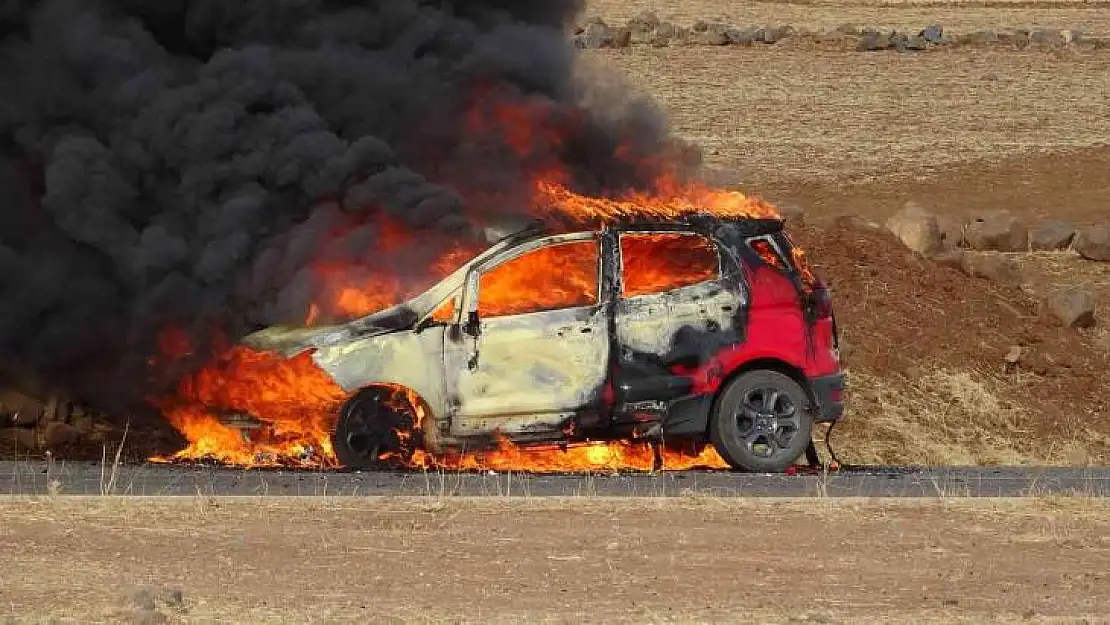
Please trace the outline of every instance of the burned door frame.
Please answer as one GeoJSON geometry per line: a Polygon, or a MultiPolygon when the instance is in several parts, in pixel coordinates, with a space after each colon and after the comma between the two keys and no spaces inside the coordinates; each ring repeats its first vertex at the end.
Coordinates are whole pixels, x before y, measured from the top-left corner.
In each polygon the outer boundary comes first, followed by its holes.
{"type": "Polygon", "coordinates": [[[723,347],[743,342],[745,338],[745,315],[749,298],[740,260],[731,253],[728,241],[711,230],[686,224],[654,224],[638,223],[608,228],[613,254],[607,266],[613,272],[611,320],[612,426],[638,428],[646,423],[660,423],[674,405],[689,400],[700,401],[689,378],[675,371],[676,366],[695,368],[723,347]],[[715,277],[696,283],[662,291],[652,295],[623,298],[624,266],[620,237],[627,234],[665,234],[669,233],[702,237],[710,242],[717,257],[717,271],[715,277]],[[710,307],[723,303],[718,315],[706,309],[706,319],[712,322],[705,328],[681,327],[667,346],[661,344],[655,349],[636,349],[622,338],[620,316],[628,313],[625,302],[643,297],[666,298],[671,291],[680,291],[694,299],[679,304],[710,307]],[[722,326],[715,329],[713,322],[722,326]]]}
{"type": "MultiPolygon", "coordinates": [[[[607,258],[612,255],[604,231],[593,230],[550,235],[528,240],[472,266],[467,272],[463,283],[458,321],[453,330],[445,334],[443,361],[448,394],[447,410],[451,437],[490,435],[492,429],[498,429],[514,438],[562,438],[567,428],[573,428],[583,420],[601,425],[602,411],[602,395],[608,376],[609,351],[611,346],[612,305],[607,258]],[[528,330],[529,317],[536,316],[567,318],[556,325],[569,326],[581,322],[592,324],[590,340],[599,343],[597,358],[598,374],[591,377],[589,373],[583,376],[582,400],[580,405],[563,406],[547,411],[490,413],[484,412],[469,414],[463,412],[465,400],[460,382],[465,379],[466,372],[481,364],[483,355],[478,347],[489,325],[479,317],[480,279],[482,274],[537,250],[562,244],[591,241],[598,245],[597,281],[598,287],[596,303],[592,305],[530,312],[492,318],[509,328],[528,330]],[[594,376],[596,384],[589,383],[594,376]]],[[[558,332],[558,328],[547,328],[541,317],[537,317],[535,330],[558,332]]],[[[582,337],[567,337],[579,341],[582,337]]]]}

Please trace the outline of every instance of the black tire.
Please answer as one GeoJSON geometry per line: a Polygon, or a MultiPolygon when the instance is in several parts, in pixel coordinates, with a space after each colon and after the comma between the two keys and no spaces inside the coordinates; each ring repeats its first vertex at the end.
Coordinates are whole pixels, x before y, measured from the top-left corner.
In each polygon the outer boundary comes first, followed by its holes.
{"type": "Polygon", "coordinates": [[[392,407],[396,402],[386,403],[393,391],[389,389],[368,389],[355,396],[342,409],[332,438],[333,446],[337,459],[343,467],[355,470],[400,468],[406,466],[413,456],[420,443],[414,425],[414,411],[403,410],[392,407]]]}
{"type": "Polygon", "coordinates": [[[720,455],[735,468],[758,472],[782,472],[794,463],[804,452],[811,439],[813,416],[808,408],[810,402],[804,389],[789,376],[771,370],[756,370],[742,374],[733,380],[722,390],[710,419],[710,439],[720,455]]]}

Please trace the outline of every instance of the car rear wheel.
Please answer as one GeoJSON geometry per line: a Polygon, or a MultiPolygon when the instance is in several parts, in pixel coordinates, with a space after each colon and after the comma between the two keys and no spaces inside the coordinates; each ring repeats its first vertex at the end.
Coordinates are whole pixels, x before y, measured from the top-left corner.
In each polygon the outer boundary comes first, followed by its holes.
{"type": "Polygon", "coordinates": [[[333,446],[337,459],[342,466],[351,469],[378,469],[403,467],[411,460],[418,446],[414,415],[416,411],[404,409],[395,402],[388,401],[390,397],[390,389],[370,389],[360,393],[349,401],[341,411],[333,437],[333,446]]]}
{"type": "Polygon", "coordinates": [[[811,437],[813,416],[807,408],[809,401],[804,389],[789,376],[775,371],[759,370],[742,374],[730,382],[722,391],[710,420],[710,438],[720,455],[734,467],[759,472],[781,472],[795,462],[806,449],[811,437]]]}

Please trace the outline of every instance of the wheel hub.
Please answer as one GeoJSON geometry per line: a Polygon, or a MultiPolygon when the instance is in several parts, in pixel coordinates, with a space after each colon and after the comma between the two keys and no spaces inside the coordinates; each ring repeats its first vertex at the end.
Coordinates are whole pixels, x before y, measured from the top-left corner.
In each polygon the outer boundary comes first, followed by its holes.
{"type": "Polygon", "coordinates": [[[766,433],[773,433],[777,431],[778,427],[778,420],[774,414],[766,413],[758,413],[754,423],[756,431],[766,433]]]}

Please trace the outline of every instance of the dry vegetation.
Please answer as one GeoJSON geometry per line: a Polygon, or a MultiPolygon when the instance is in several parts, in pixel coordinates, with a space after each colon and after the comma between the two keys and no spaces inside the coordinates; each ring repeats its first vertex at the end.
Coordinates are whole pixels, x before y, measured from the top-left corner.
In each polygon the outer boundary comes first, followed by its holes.
{"type": "Polygon", "coordinates": [[[590,499],[544,500],[211,500],[200,497],[159,500],[109,498],[1,501],[0,568],[9,573],[0,589],[0,614],[16,622],[159,622],[154,611],[174,622],[391,622],[687,623],[700,622],[874,622],[878,617],[905,622],[1007,622],[1110,617],[1110,519],[1105,499],[869,501],[851,500],[590,499]]]}

